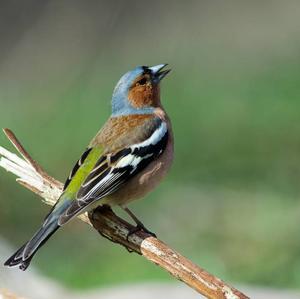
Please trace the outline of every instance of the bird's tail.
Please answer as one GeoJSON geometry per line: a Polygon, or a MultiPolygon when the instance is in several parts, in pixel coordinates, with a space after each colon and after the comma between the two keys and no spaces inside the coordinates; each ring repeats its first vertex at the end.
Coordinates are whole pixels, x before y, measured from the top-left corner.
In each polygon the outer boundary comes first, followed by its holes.
{"type": "Polygon", "coordinates": [[[19,268],[24,271],[29,265],[34,255],[38,250],[51,236],[59,227],[57,217],[49,217],[45,221],[43,225],[27,243],[26,243],[6,261],[4,265],[11,267],[19,265],[19,268]]]}

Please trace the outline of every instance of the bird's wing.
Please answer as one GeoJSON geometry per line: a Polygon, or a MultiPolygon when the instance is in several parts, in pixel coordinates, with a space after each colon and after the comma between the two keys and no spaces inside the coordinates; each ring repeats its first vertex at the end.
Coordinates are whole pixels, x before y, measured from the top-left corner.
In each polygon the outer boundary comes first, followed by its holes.
{"type": "Polygon", "coordinates": [[[64,190],[66,190],[79,169],[81,167],[88,156],[92,149],[93,148],[87,148],[84,152],[80,158],[76,163],[70,173],[69,176],[65,182],[63,189],[64,190]]]}
{"type": "Polygon", "coordinates": [[[64,185],[62,194],[59,199],[52,208],[46,216],[44,220],[44,224],[49,222],[54,218],[60,217],[72,203],[76,198],[76,194],[81,185],[90,172],[93,168],[95,164],[102,155],[103,151],[103,147],[100,145],[93,147],[88,147],[84,152],[80,158],[76,163],[70,173],[64,185]]]}
{"type": "MultiPolygon", "coordinates": [[[[59,225],[62,225],[81,212],[94,202],[106,196],[111,194],[118,189],[131,178],[144,169],[153,161],[161,155],[165,149],[168,141],[168,128],[166,122],[157,117],[151,118],[151,126],[148,121],[143,129],[143,139],[140,142],[129,144],[118,150],[101,155],[88,175],[81,185],[76,195],[76,198],[61,216],[59,220],[59,225]]],[[[69,189],[72,184],[72,178],[70,183],[67,184],[69,189]]],[[[88,155],[91,155],[91,151],[88,155]]]]}

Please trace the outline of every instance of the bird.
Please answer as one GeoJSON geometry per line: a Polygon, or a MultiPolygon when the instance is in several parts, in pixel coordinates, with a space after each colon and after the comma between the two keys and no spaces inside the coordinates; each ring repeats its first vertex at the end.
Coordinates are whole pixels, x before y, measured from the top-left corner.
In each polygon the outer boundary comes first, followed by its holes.
{"type": "Polygon", "coordinates": [[[153,66],[138,66],[124,74],[115,86],[111,99],[112,112],[110,117],[89,144],[84,152],[73,168],[64,185],[61,196],[45,218],[41,226],[31,239],[12,255],[3,265],[10,267],[17,266],[23,271],[27,269],[33,257],[42,245],[61,227],[80,214],[94,209],[99,206],[106,206],[110,207],[119,206],[127,212],[136,224],[135,229],[149,232],[140,220],[128,209],[128,204],[133,201],[142,198],[156,187],[169,171],[173,161],[174,145],[171,121],[161,102],[160,93],[160,82],[171,70],[166,68],[167,63],[153,66]]]}

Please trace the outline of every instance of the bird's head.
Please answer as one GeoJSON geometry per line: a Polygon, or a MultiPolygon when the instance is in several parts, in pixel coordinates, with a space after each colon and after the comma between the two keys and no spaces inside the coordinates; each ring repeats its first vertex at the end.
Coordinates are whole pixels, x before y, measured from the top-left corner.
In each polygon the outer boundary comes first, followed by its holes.
{"type": "Polygon", "coordinates": [[[161,80],[168,74],[170,70],[163,70],[167,64],[160,64],[152,67],[144,66],[139,66],[123,75],[115,87],[112,98],[112,112],[114,116],[121,115],[132,114],[147,113],[151,113],[155,107],[160,106],[160,92],[159,85],[161,80]]]}

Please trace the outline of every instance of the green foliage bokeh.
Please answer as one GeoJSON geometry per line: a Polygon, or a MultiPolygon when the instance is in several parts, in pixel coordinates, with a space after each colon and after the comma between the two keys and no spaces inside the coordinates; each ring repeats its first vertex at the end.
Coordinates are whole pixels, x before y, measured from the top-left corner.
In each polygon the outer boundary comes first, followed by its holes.
{"type": "MultiPolygon", "coordinates": [[[[252,3],[253,10],[244,11],[242,3],[227,12],[211,4],[192,1],[191,7],[183,9],[179,3],[167,9],[163,4],[155,3],[160,9],[150,8],[145,17],[131,20],[128,7],[105,5],[105,13],[95,4],[83,11],[78,2],[70,12],[66,5],[55,10],[50,4],[34,23],[23,27],[23,36],[14,36],[17,41],[1,60],[0,75],[0,126],[12,129],[37,161],[54,177],[63,180],[89,141],[110,115],[110,98],[115,83],[124,72],[139,64],[155,64],[168,62],[173,70],[162,83],[162,100],[173,122],[175,137],[175,163],[166,181],[145,200],[130,206],[158,236],[200,265],[226,280],[282,287],[300,287],[300,236],[299,232],[300,192],[300,100],[300,42],[288,25],[279,31],[266,9],[252,3]],[[153,12],[160,12],[159,22],[152,23],[153,12]],[[96,12],[112,22],[102,24],[96,12]],[[252,16],[262,27],[252,28],[252,16]],[[114,17],[116,9],[121,11],[114,17]]],[[[55,235],[39,253],[32,264],[43,273],[75,288],[84,288],[130,281],[169,280],[169,276],[156,267],[101,238],[95,231],[75,220],[55,235]]],[[[0,183],[0,219],[1,235],[17,246],[30,237],[49,209],[33,194],[16,185],[13,176],[1,170],[0,183]]],[[[0,144],[12,149],[2,134],[0,144]]],[[[143,9],[134,2],[138,11],[143,9]]]]}

